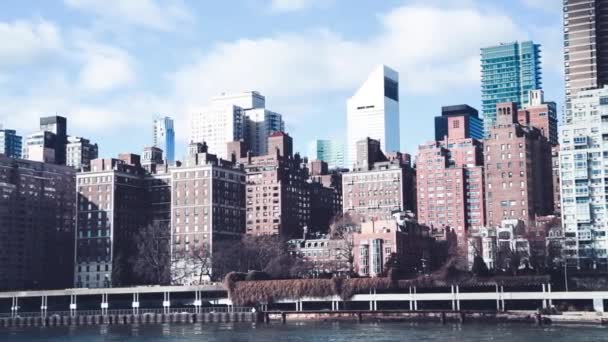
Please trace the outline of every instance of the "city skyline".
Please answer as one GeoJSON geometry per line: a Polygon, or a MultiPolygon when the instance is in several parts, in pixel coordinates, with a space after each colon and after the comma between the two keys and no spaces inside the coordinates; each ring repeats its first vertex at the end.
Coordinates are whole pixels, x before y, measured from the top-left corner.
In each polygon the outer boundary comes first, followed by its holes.
{"type": "MultiPolygon", "coordinates": [[[[562,41],[551,37],[561,36],[560,7],[533,7],[535,2],[522,0],[509,5],[487,4],[477,1],[447,4],[443,1],[421,3],[417,1],[389,2],[375,5],[372,17],[368,3],[346,8],[336,1],[302,8],[273,7],[271,2],[253,5],[247,1],[232,15],[236,17],[247,15],[263,20],[261,25],[244,33],[239,27],[212,36],[198,33],[216,19],[203,14],[193,3],[143,1],[150,6],[140,9],[139,19],[133,19],[134,8],[127,6],[103,13],[95,1],[70,0],[52,9],[38,5],[38,17],[29,17],[27,1],[14,6],[3,4],[0,22],[11,37],[24,34],[38,44],[9,44],[1,49],[0,80],[7,90],[6,106],[0,113],[0,121],[8,128],[16,128],[19,135],[26,136],[37,129],[29,120],[55,112],[68,118],[75,132],[100,144],[100,156],[107,157],[126,151],[140,151],[151,142],[146,132],[155,113],[163,112],[176,119],[177,160],[183,158],[188,137],[188,117],[212,97],[226,91],[235,92],[258,90],[267,96],[270,108],[283,114],[287,131],[298,138],[295,150],[306,153],[306,147],[315,137],[330,136],[346,140],[344,103],[375,64],[386,63],[402,74],[400,97],[402,113],[417,113],[401,123],[402,134],[400,150],[413,153],[432,131],[432,119],[444,104],[466,103],[481,110],[479,94],[479,48],[501,42],[531,39],[543,46],[544,89],[548,100],[557,101],[560,115],[563,93],[562,41]],[[175,49],[165,60],[146,52],[160,45],[169,44],[175,49]],[[426,32],[438,31],[449,37],[469,37],[461,44],[455,45],[448,39],[442,44],[426,32]],[[310,44],[323,53],[313,59],[293,53],[310,44]],[[425,46],[424,52],[412,51],[400,37],[405,35],[425,46]],[[93,24],[70,20],[67,16],[77,13],[93,24]],[[222,62],[223,54],[237,52],[239,58],[222,62]],[[463,16],[469,18],[469,25],[450,25],[463,16]],[[129,139],[112,139],[125,130],[132,132],[129,139]],[[170,14],[156,21],[154,14],[163,9],[170,14]],[[63,51],[72,46],[76,52],[69,59],[63,51]],[[417,18],[425,18],[418,30],[412,30],[417,18]],[[338,20],[344,10],[350,21],[338,20]],[[273,51],[271,56],[255,57],[265,51],[273,51]],[[16,71],[23,73],[25,77],[16,79],[16,71]],[[484,30],[483,38],[473,34],[484,30]],[[322,119],[325,125],[312,124],[322,119]],[[33,88],[30,80],[39,80],[33,88]],[[282,77],[267,77],[278,73],[282,77]]],[[[227,11],[217,4],[208,9],[222,18],[227,11]]]]}

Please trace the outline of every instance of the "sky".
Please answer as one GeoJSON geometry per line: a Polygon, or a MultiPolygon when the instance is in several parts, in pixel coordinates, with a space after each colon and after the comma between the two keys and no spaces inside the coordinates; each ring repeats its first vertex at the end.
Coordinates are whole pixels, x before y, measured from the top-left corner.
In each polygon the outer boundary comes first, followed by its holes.
{"type": "Polygon", "coordinates": [[[68,134],[85,137],[99,144],[100,157],[112,157],[122,152],[142,153],[143,147],[152,145],[153,118],[164,115],[175,118],[178,159],[185,154],[189,135],[189,117],[219,93],[257,90],[266,96],[267,109],[283,114],[287,132],[294,138],[296,150],[306,154],[313,139],[344,139],[346,134],[346,102],[378,64],[385,64],[400,72],[401,150],[414,154],[419,144],[433,139],[433,119],[444,105],[465,104],[481,109],[479,48],[505,42],[532,40],[542,45],[543,86],[546,99],[562,105],[564,96],[563,83],[561,0],[381,0],[236,0],[214,1],[182,0],[5,0],[0,2],[0,123],[24,136],[37,130],[39,117],[58,114],[68,117],[68,134]]]}

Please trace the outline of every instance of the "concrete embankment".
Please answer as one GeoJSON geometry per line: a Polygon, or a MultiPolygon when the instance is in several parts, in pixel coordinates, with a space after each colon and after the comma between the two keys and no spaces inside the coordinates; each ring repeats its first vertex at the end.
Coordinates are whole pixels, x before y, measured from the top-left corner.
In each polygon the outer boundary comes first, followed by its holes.
{"type": "Polygon", "coordinates": [[[560,315],[542,315],[535,311],[494,312],[490,311],[322,311],[288,312],[271,311],[259,314],[258,320],[266,322],[308,321],[312,320],[323,321],[373,321],[382,322],[395,321],[418,322],[438,322],[442,323],[453,322],[463,323],[474,322],[507,323],[554,324],[567,323],[590,324],[608,324],[608,315],[592,313],[568,313],[560,315]]]}

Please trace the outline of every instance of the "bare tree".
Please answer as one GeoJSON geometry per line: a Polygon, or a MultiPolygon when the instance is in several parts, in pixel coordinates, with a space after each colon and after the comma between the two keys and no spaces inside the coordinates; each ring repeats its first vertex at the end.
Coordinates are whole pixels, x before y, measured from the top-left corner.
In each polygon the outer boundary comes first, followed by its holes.
{"type": "Polygon", "coordinates": [[[330,227],[330,239],[337,240],[340,242],[336,245],[336,256],[341,259],[346,261],[348,265],[348,270],[350,274],[354,273],[354,249],[355,245],[354,238],[355,234],[360,231],[360,226],[361,222],[358,216],[347,214],[341,214],[335,217],[330,227]]]}
{"type": "Polygon", "coordinates": [[[170,246],[170,234],[169,227],[165,224],[159,222],[155,222],[141,230],[136,237],[136,252],[133,267],[135,274],[144,282],[150,284],[166,285],[170,283],[170,269],[171,265],[170,246]]]}

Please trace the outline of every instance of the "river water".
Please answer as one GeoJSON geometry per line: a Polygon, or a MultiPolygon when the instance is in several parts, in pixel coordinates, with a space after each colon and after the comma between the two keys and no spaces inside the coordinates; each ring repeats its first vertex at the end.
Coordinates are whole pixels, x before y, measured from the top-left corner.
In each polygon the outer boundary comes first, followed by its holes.
{"type": "Polygon", "coordinates": [[[293,322],[285,324],[275,323],[268,325],[247,323],[183,324],[104,326],[54,327],[42,328],[19,328],[8,330],[0,330],[0,342],[15,341],[82,341],[86,342],[107,341],[178,341],[182,342],[199,341],[211,342],[220,341],[236,342],[241,341],[264,342],[299,341],[326,341],[330,342],[351,341],[405,341],[466,342],[470,341],[549,342],[574,341],[579,342],[608,341],[608,327],[594,326],[538,326],[522,324],[451,324],[443,325],[436,323],[360,323],[342,322],[338,323],[310,322],[297,323],[293,322]]]}

